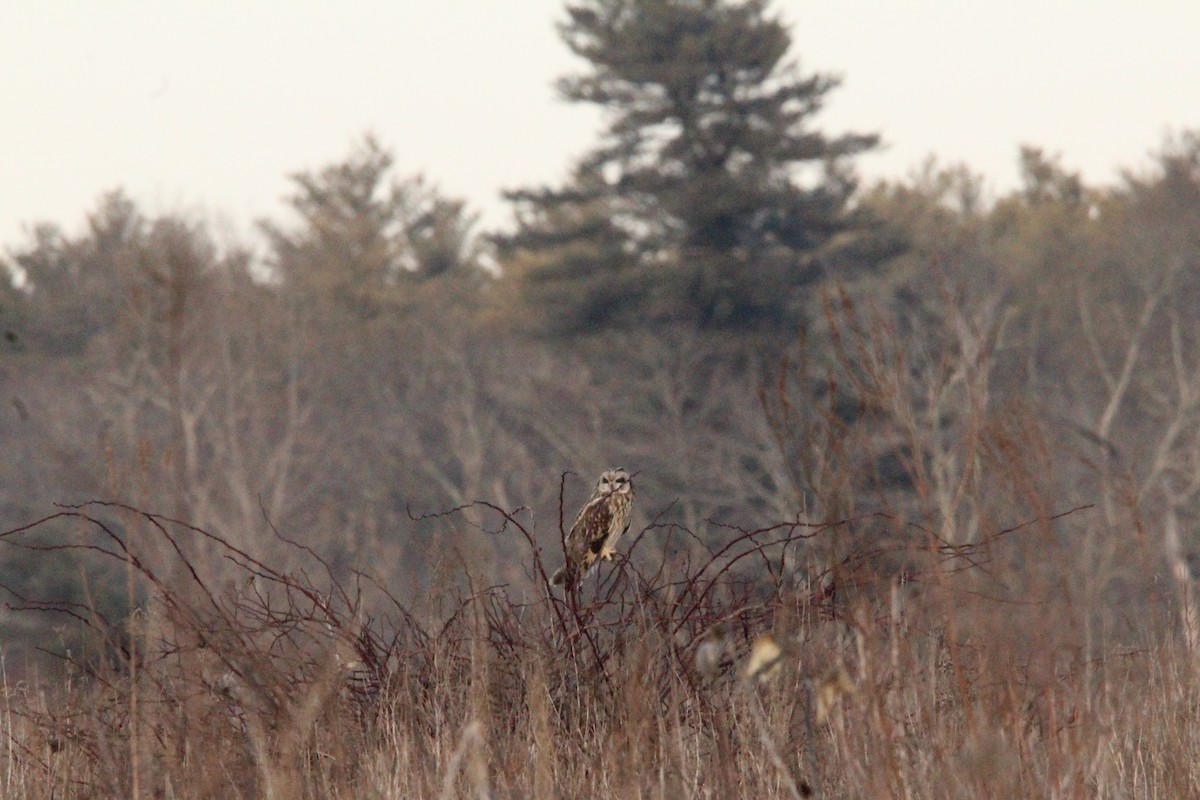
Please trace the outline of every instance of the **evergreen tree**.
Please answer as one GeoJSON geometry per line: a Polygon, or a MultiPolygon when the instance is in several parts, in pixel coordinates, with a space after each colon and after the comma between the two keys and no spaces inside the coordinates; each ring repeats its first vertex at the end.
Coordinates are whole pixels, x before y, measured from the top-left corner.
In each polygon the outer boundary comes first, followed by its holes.
{"type": "Polygon", "coordinates": [[[266,221],[262,226],[271,243],[275,268],[291,292],[362,319],[372,319],[410,300],[412,285],[434,278],[464,279],[475,287],[483,274],[479,267],[479,246],[472,232],[476,218],[466,212],[462,202],[443,198],[419,176],[401,181],[393,176],[393,156],[368,135],[346,161],[293,176],[295,191],[288,201],[302,223],[292,231],[266,221]]]}
{"type": "Polygon", "coordinates": [[[519,207],[520,235],[499,242],[509,288],[521,291],[520,304],[542,311],[531,315],[513,315],[526,321],[535,330],[555,335],[584,333],[596,329],[630,324],[643,305],[640,301],[652,289],[645,270],[637,269],[638,260],[616,222],[616,204],[596,175],[578,174],[571,193],[546,190],[521,193],[524,199],[519,207]]]}
{"type": "Polygon", "coordinates": [[[560,92],[568,101],[601,104],[611,118],[602,145],[583,159],[571,183],[562,190],[523,190],[508,194],[517,206],[518,230],[501,239],[502,254],[533,253],[533,265],[520,277],[530,283],[594,286],[610,283],[615,302],[597,313],[593,291],[574,295],[561,324],[578,328],[641,317],[662,321],[684,319],[706,327],[751,327],[792,322],[800,316],[806,285],[822,274],[819,257],[840,233],[861,224],[846,208],[855,184],[847,158],[876,145],[876,136],[850,135],[830,138],[812,128],[812,119],[839,80],[826,75],[803,75],[787,55],[791,39],[785,24],[768,14],[766,0],[590,0],[570,6],[560,33],[572,51],[591,63],[588,73],[559,81],[560,92]],[[610,257],[591,262],[579,258],[581,240],[610,257]],[[601,208],[609,220],[576,223],[601,208]]]}
{"type": "Polygon", "coordinates": [[[56,225],[44,223],[33,228],[31,245],[13,254],[9,273],[20,276],[23,284],[10,303],[23,318],[12,333],[40,351],[55,355],[69,356],[81,354],[94,337],[112,326],[128,296],[127,277],[131,248],[145,235],[145,221],[136,207],[121,191],[114,191],[102,197],[96,211],[89,215],[87,233],[76,238],[69,237],[56,225]]]}

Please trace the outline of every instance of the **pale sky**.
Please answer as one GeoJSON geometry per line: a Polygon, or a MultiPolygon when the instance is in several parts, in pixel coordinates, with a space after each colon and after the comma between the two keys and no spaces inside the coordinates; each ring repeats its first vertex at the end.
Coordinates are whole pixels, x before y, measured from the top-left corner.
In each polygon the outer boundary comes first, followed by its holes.
{"type": "MultiPolygon", "coordinates": [[[[573,160],[596,142],[601,118],[594,109],[561,103],[551,87],[555,77],[581,68],[557,38],[554,23],[563,17],[563,0],[193,0],[6,0],[0,20],[0,250],[23,244],[30,224],[49,220],[77,233],[102,192],[122,186],[149,213],[183,212],[210,220],[226,233],[249,237],[256,218],[283,218],[288,174],[341,160],[363,133],[371,131],[396,155],[400,174],[423,173],[448,196],[465,198],[491,228],[510,220],[500,190],[562,180],[573,160]]],[[[903,178],[932,153],[946,163],[961,162],[987,177],[993,192],[1015,187],[1017,150],[1022,142],[1042,146],[1092,183],[1112,183],[1121,167],[1143,168],[1168,134],[1200,126],[1200,1],[1177,0],[776,0],[772,8],[793,26],[793,53],[804,69],[843,75],[816,125],[827,132],[879,132],[888,147],[857,162],[863,178],[903,178]]]]}

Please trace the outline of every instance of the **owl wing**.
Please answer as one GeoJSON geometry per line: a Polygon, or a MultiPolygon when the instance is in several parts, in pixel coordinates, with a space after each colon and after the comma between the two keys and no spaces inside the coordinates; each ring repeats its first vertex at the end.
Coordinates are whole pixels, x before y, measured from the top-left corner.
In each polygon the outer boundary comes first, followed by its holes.
{"type": "Polygon", "coordinates": [[[568,554],[576,570],[584,574],[594,562],[603,549],[609,537],[613,519],[613,505],[607,496],[600,496],[591,501],[582,508],[568,536],[568,554]]]}

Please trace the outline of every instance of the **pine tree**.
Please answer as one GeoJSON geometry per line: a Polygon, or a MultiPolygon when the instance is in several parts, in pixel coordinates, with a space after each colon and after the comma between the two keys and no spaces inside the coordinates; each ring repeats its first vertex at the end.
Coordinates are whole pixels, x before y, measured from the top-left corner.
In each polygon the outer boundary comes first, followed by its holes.
{"type": "Polygon", "coordinates": [[[601,104],[610,114],[602,145],[584,157],[570,184],[561,190],[526,190],[509,193],[518,210],[518,231],[501,239],[502,254],[531,253],[536,256],[522,278],[532,284],[598,285],[610,282],[619,302],[596,314],[593,293],[582,292],[560,313],[560,327],[575,328],[640,318],[658,321],[685,319],[705,327],[757,327],[791,323],[800,317],[807,285],[822,275],[820,255],[838,234],[861,224],[846,208],[855,184],[847,160],[877,144],[876,136],[850,135],[830,138],[812,128],[812,119],[839,80],[826,75],[804,75],[787,55],[791,39],[785,24],[768,14],[766,0],[593,0],[569,6],[560,32],[570,49],[592,65],[586,74],[561,79],[558,89],[568,101],[601,104]],[[578,242],[591,241],[591,249],[621,256],[626,263],[618,267],[611,258],[581,263],[578,242]],[[571,227],[562,220],[577,221],[588,208],[607,212],[609,223],[571,227]]]}
{"type": "Polygon", "coordinates": [[[393,175],[394,157],[371,136],[366,136],[347,159],[317,171],[294,174],[294,192],[287,202],[300,218],[300,225],[291,231],[271,222],[261,223],[271,245],[274,268],[290,292],[336,312],[363,320],[389,315],[413,301],[418,284],[442,278],[476,289],[483,277],[478,242],[472,231],[476,219],[461,201],[444,198],[420,176],[400,180],[393,175]]]}

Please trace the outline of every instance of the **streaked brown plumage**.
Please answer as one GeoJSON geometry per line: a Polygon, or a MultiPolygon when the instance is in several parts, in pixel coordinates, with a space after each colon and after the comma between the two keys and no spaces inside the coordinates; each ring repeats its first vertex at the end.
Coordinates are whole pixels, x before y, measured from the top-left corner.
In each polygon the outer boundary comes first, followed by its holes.
{"type": "Polygon", "coordinates": [[[622,467],[603,472],[592,496],[581,508],[565,540],[566,564],[553,575],[552,583],[571,591],[599,559],[612,560],[616,543],[628,528],[634,495],[633,486],[628,472],[622,467]]]}

